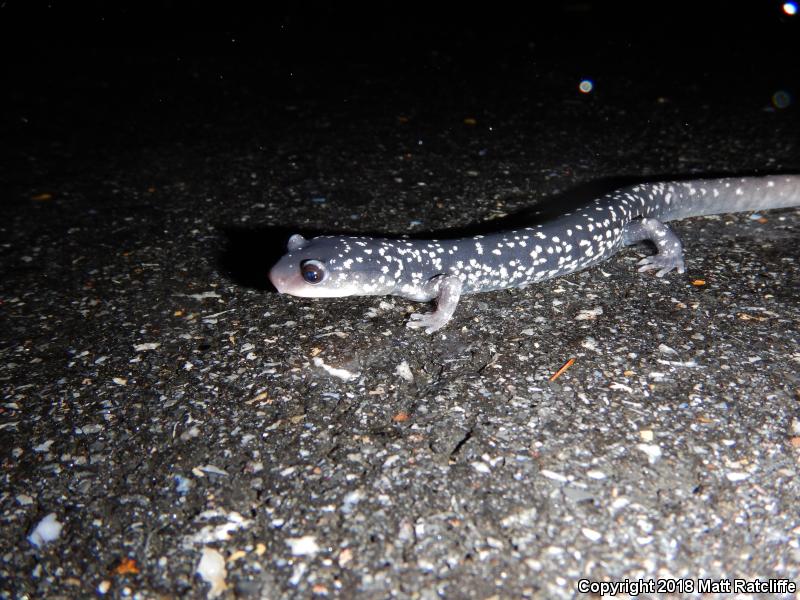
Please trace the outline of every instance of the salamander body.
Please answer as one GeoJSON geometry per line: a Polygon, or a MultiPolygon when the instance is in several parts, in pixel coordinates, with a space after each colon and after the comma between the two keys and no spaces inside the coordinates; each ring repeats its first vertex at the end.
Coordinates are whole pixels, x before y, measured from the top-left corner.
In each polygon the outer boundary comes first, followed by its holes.
{"type": "Polygon", "coordinates": [[[800,206],[800,176],[780,176],[710,179],[639,184],[617,190],[550,221],[534,226],[491,234],[448,240],[418,240],[325,236],[307,239],[297,233],[288,240],[287,252],[270,271],[270,280],[279,292],[304,297],[339,297],[355,295],[395,295],[419,302],[438,301],[434,312],[412,314],[408,326],[431,333],[445,326],[452,316],[462,294],[521,287],[584,269],[609,258],[623,246],[647,240],[655,245],[657,253],[639,261],[639,271],[655,270],[659,278],[673,270],[684,273],[683,249],[680,240],[664,223],[673,220],[704,215],[800,206]]]}

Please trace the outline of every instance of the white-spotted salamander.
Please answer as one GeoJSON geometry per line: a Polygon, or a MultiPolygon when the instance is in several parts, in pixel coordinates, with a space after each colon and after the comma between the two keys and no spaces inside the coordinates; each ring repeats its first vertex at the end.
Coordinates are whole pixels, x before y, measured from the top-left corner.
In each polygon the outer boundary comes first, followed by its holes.
{"type": "Polygon", "coordinates": [[[436,299],[437,307],[432,313],[413,313],[407,326],[431,333],[445,326],[451,318],[462,294],[520,287],[577,271],[607,259],[623,246],[647,240],[655,245],[657,252],[639,262],[639,271],[655,270],[659,278],[674,269],[684,273],[684,261],[681,241],[663,222],[702,215],[800,206],[800,176],[777,175],[761,177],[710,179],[639,184],[617,190],[543,224],[489,235],[446,240],[418,240],[325,236],[307,239],[297,233],[288,240],[287,252],[270,271],[270,280],[279,292],[304,297],[339,297],[355,295],[394,295],[420,302],[436,299]]]}

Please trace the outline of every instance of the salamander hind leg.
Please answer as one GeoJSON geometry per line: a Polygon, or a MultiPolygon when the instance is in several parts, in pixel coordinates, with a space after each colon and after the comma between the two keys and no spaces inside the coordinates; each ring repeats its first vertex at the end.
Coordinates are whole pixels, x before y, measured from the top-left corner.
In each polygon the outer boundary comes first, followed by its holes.
{"type": "Polygon", "coordinates": [[[427,334],[431,334],[445,326],[453,316],[461,295],[462,287],[461,281],[457,277],[450,275],[441,275],[431,279],[425,285],[431,287],[432,294],[436,296],[436,310],[430,313],[414,313],[410,315],[410,319],[407,323],[408,328],[424,328],[427,334]]]}
{"type": "Polygon", "coordinates": [[[684,273],[685,269],[682,244],[674,232],[659,220],[652,218],[639,218],[628,223],[623,230],[623,243],[628,246],[644,240],[652,242],[656,247],[657,251],[655,255],[644,258],[638,262],[640,272],[657,269],[656,276],[660,278],[675,268],[678,273],[684,273]]]}

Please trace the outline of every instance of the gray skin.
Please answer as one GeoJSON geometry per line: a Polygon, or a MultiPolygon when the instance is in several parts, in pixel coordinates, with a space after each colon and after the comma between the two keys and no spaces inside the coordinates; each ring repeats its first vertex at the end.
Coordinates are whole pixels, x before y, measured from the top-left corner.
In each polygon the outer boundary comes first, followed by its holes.
{"type": "Polygon", "coordinates": [[[270,280],[279,292],[304,297],[339,297],[355,295],[396,295],[414,301],[425,302],[437,299],[437,308],[432,313],[413,313],[406,326],[423,329],[430,334],[449,323],[462,294],[521,287],[581,270],[609,258],[623,246],[647,240],[655,245],[657,253],[639,261],[639,272],[654,270],[659,278],[673,270],[684,273],[683,249],[680,240],[663,222],[696,216],[800,206],[800,176],[781,176],[732,178],[638,184],[612,192],[571,213],[566,213],[544,224],[489,235],[447,240],[405,240],[358,237],[321,236],[308,240],[297,234],[290,237],[286,253],[270,271],[270,280]]]}

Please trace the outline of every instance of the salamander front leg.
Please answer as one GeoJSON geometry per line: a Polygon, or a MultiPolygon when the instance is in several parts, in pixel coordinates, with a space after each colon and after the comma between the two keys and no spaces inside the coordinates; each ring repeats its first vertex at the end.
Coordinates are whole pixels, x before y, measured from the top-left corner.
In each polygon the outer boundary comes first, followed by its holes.
{"type": "Polygon", "coordinates": [[[623,228],[623,243],[628,246],[647,239],[657,247],[657,254],[642,259],[638,263],[640,272],[657,269],[656,276],[660,278],[675,268],[679,274],[685,272],[682,244],[675,233],[659,220],[652,218],[642,218],[631,221],[623,228]]]}
{"type": "Polygon", "coordinates": [[[430,296],[436,298],[436,310],[430,313],[411,313],[407,326],[411,328],[424,328],[427,334],[431,334],[445,326],[453,315],[460,299],[462,288],[462,284],[458,277],[450,275],[441,275],[433,278],[425,284],[425,288],[430,287],[430,296]]]}

